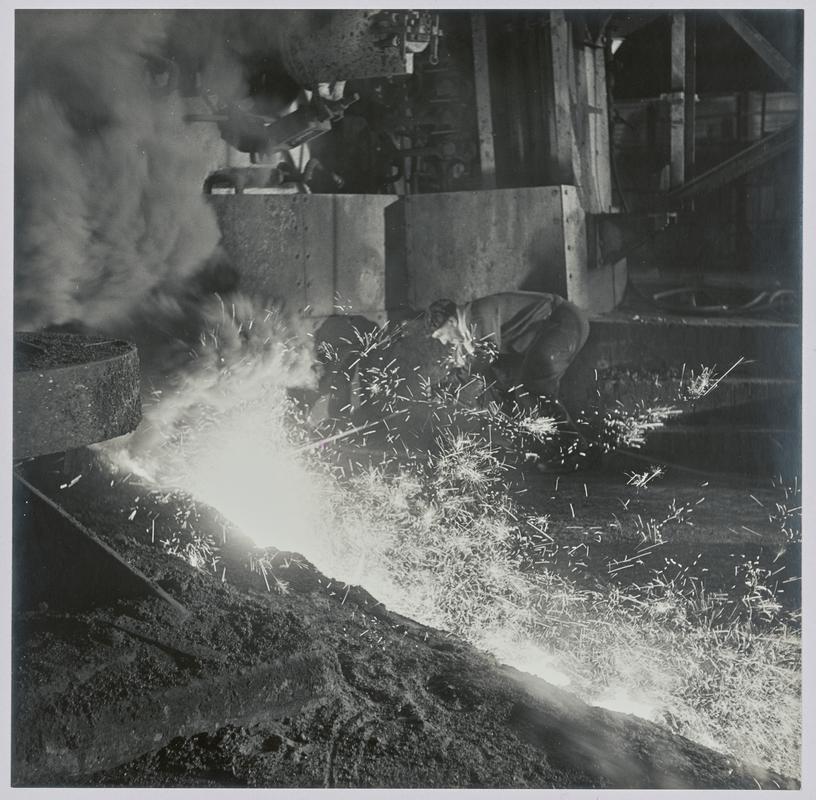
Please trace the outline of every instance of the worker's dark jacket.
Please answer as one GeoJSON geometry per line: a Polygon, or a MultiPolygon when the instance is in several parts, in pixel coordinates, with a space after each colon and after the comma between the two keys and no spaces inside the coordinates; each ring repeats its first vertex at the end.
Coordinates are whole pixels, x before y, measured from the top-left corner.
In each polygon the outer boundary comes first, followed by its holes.
{"type": "Polygon", "coordinates": [[[364,342],[380,328],[376,323],[360,315],[334,315],[326,319],[314,333],[314,342],[318,361],[322,364],[323,370],[318,386],[319,394],[329,396],[329,417],[340,418],[348,414],[352,404],[352,384],[354,376],[360,367],[363,356],[364,342]]]}

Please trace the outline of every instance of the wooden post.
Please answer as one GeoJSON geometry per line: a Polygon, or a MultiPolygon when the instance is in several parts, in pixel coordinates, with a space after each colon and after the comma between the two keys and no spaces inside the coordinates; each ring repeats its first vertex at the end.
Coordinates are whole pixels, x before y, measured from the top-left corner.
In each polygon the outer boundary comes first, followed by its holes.
{"type": "Polygon", "coordinates": [[[484,13],[478,12],[471,15],[473,60],[474,64],[474,77],[481,174],[481,189],[496,189],[496,163],[494,147],[494,134],[492,116],[492,108],[489,73],[487,38],[484,13]]]}
{"type": "Polygon", "coordinates": [[[505,24],[502,46],[508,48],[505,73],[507,82],[505,113],[505,122],[507,126],[507,147],[502,147],[499,165],[502,178],[502,186],[508,179],[511,185],[521,185],[526,171],[529,154],[526,147],[527,141],[524,122],[525,117],[523,89],[521,85],[522,61],[517,45],[519,25],[517,19],[513,18],[505,24]]]}
{"type": "Polygon", "coordinates": [[[684,12],[673,13],[671,20],[671,75],[669,100],[670,110],[670,187],[674,188],[684,183],[685,177],[685,103],[684,94],[686,74],[686,21],[684,12]]]}
{"type": "Polygon", "coordinates": [[[696,151],[695,142],[696,114],[696,16],[695,12],[685,12],[685,62],[684,93],[684,182],[692,179],[695,174],[696,151]]]}
{"type": "Polygon", "coordinates": [[[569,90],[572,78],[569,67],[571,52],[570,28],[563,11],[552,10],[550,14],[550,27],[552,70],[552,80],[554,88],[554,138],[551,142],[553,160],[556,166],[557,176],[556,184],[574,184],[573,159],[573,149],[574,135],[572,121],[572,109],[569,90]]]}
{"type": "Polygon", "coordinates": [[[613,211],[613,201],[611,163],[611,150],[607,93],[606,55],[603,49],[588,49],[586,55],[593,74],[593,92],[588,110],[592,134],[592,145],[591,154],[596,191],[596,209],[590,209],[601,213],[609,213],[613,211]]]}

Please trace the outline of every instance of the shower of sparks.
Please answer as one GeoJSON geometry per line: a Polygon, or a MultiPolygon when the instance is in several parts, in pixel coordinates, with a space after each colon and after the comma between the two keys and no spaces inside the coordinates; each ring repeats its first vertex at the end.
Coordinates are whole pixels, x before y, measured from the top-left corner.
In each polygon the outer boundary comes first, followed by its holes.
{"type": "MultiPolygon", "coordinates": [[[[338,438],[317,435],[286,394],[287,381],[304,366],[271,318],[249,326],[239,313],[228,312],[203,341],[189,374],[173,391],[165,391],[145,411],[146,424],[110,457],[154,498],[184,493],[216,509],[256,543],[247,566],[262,577],[268,591],[286,594],[289,586],[275,575],[280,551],[300,552],[330,579],[326,591],[344,602],[350,585],[360,585],[393,611],[465,639],[510,664],[571,690],[588,702],[638,714],[711,746],[792,774],[798,773],[799,638],[781,609],[773,572],[745,558],[733,581],[738,596],[709,594],[689,567],[670,560],[639,583],[627,576],[648,571],[671,527],[686,524],[697,503],[674,499],[662,518],[617,520],[608,527],[583,525],[573,502],[569,526],[523,511],[509,488],[507,455],[522,453],[528,437],[558,431],[554,421],[535,410],[505,412],[491,401],[474,402],[490,389],[473,377],[448,385],[403,373],[388,351],[400,335],[389,329],[354,342],[359,358],[348,379],[364,381],[361,411],[380,421],[371,428],[350,425],[338,438]],[[608,565],[608,585],[585,588],[593,548],[608,533],[637,551],[608,565]],[[331,457],[335,444],[374,442],[384,454],[366,469],[340,470],[331,457]],[[414,446],[409,434],[432,429],[430,445],[414,446]],[[569,578],[558,570],[566,562],[569,578]]],[[[625,408],[620,404],[593,421],[601,450],[641,446],[646,436],[679,411],[671,406],[625,408]]],[[[200,535],[192,517],[160,546],[225,579],[215,542],[200,535]]],[[[776,512],[785,526],[800,502],[788,488],[776,512]]],[[[629,477],[629,485],[642,489],[663,474],[659,466],[629,477]]],[[[363,631],[370,646],[384,646],[374,627],[363,631]]],[[[156,516],[143,521],[152,532],[156,516]]],[[[575,452],[588,445],[572,442],[575,452]]]]}
{"type": "Polygon", "coordinates": [[[518,425],[521,429],[532,434],[541,439],[545,439],[557,436],[559,431],[556,418],[551,417],[531,415],[522,419],[518,425]]]}
{"type": "Polygon", "coordinates": [[[635,486],[637,488],[643,488],[656,479],[664,475],[664,469],[660,466],[651,466],[649,469],[641,473],[633,472],[628,475],[627,485],[635,486]]]}
{"type": "Polygon", "coordinates": [[[801,542],[802,534],[802,527],[801,522],[802,510],[801,486],[797,478],[793,483],[784,482],[781,477],[774,481],[774,488],[784,496],[774,502],[774,509],[768,512],[769,522],[777,527],[783,534],[787,542],[793,544],[801,542]]]}
{"type": "Polygon", "coordinates": [[[619,447],[638,449],[644,445],[648,434],[662,427],[668,419],[675,417],[682,413],[682,409],[671,406],[656,406],[648,407],[641,405],[632,411],[619,407],[610,410],[604,420],[604,429],[610,450],[619,447]]]}
{"type": "Polygon", "coordinates": [[[687,383],[684,387],[684,394],[685,398],[692,400],[702,399],[716,389],[723,380],[735,369],[746,360],[741,356],[726,372],[718,376],[715,371],[716,366],[712,367],[701,366],[700,372],[696,376],[692,370],[687,383]]]}
{"type": "Polygon", "coordinates": [[[187,536],[182,536],[180,532],[175,532],[167,539],[160,540],[160,543],[166,553],[182,558],[195,568],[203,570],[216,570],[219,562],[219,558],[215,543],[211,537],[201,535],[193,531],[187,536]]]}
{"type": "Polygon", "coordinates": [[[268,551],[263,551],[256,553],[250,553],[249,565],[251,570],[261,575],[266,585],[267,591],[273,591],[273,585],[275,591],[282,595],[289,594],[289,583],[277,577],[274,571],[275,562],[277,558],[277,554],[273,554],[268,551]],[[271,586],[269,580],[271,576],[273,582],[271,586]]]}

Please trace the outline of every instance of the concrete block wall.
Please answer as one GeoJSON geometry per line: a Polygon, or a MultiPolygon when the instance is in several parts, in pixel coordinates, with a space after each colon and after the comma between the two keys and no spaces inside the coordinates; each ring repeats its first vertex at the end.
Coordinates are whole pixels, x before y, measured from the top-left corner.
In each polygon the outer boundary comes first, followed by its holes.
{"type": "Polygon", "coordinates": [[[442,296],[462,303],[491,293],[519,289],[554,292],[566,297],[589,311],[599,313],[613,309],[622,298],[626,280],[625,263],[603,268],[590,268],[588,263],[585,218],[575,186],[548,186],[497,190],[414,195],[403,198],[386,209],[387,246],[386,296],[389,308],[423,308],[442,296]]]}
{"type": "Polygon", "coordinates": [[[382,322],[385,318],[385,209],[397,199],[388,195],[245,194],[241,195],[213,195],[209,199],[217,215],[222,235],[222,244],[241,276],[241,290],[264,302],[280,303],[286,312],[319,319],[337,313],[357,313],[382,322]]]}
{"type": "Polygon", "coordinates": [[[593,313],[607,312],[620,302],[627,282],[625,262],[611,267],[591,267],[588,262],[585,215],[575,186],[553,186],[497,190],[413,195],[400,198],[389,195],[250,194],[209,196],[222,231],[222,244],[241,277],[241,289],[261,302],[281,304],[286,312],[317,319],[336,313],[358,313],[380,322],[401,311],[422,309],[442,296],[461,303],[490,293],[519,289],[555,292],[593,313]]]}

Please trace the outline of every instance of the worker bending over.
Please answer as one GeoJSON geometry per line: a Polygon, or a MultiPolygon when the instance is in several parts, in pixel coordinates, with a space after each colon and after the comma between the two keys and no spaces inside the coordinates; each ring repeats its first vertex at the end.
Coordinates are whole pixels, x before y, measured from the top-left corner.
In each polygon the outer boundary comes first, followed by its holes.
{"type": "Polygon", "coordinates": [[[334,315],[327,318],[314,333],[314,343],[318,362],[322,368],[318,386],[318,395],[328,397],[327,415],[332,421],[350,418],[355,405],[354,384],[359,375],[367,351],[380,328],[376,323],[360,315],[334,315]]]}
{"type": "Polygon", "coordinates": [[[561,379],[587,340],[589,329],[588,316],[574,304],[555,294],[523,291],[512,291],[493,294],[459,306],[449,300],[437,300],[428,308],[427,317],[433,338],[452,347],[454,363],[461,368],[476,358],[479,343],[492,343],[497,356],[488,367],[500,390],[507,392],[521,386],[530,396],[525,404],[524,393],[515,395],[528,407],[539,398],[547,399],[560,409],[570,427],[574,428],[570,415],[559,399],[561,379]]]}

